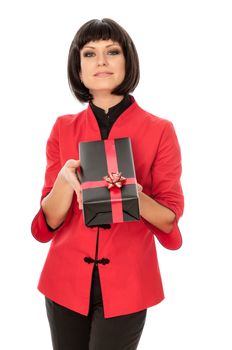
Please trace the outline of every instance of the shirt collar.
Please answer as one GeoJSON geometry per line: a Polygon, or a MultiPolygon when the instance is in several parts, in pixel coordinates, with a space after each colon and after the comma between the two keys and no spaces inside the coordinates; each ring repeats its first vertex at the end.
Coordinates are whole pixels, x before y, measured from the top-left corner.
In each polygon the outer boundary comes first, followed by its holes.
{"type": "Polygon", "coordinates": [[[110,124],[113,124],[120,115],[133,103],[133,101],[130,96],[131,95],[125,95],[123,99],[117,104],[108,109],[108,113],[105,112],[105,110],[95,105],[94,105],[92,101],[89,103],[92,110],[99,124],[103,125],[107,123],[107,119],[106,116],[109,116],[110,124]]]}

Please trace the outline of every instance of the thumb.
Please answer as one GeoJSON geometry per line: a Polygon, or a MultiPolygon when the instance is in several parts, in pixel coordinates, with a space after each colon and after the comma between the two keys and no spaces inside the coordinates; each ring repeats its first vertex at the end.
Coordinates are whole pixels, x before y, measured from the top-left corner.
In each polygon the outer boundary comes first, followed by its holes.
{"type": "Polygon", "coordinates": [[[66,165],[67,167],[76,168],[80,166],[80,160],[70,159],[66,162],[66,165]]]}

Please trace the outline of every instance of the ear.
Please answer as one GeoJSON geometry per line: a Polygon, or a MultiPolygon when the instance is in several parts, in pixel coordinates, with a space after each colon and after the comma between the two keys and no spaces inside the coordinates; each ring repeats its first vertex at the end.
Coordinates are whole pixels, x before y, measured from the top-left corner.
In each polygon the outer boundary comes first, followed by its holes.
{"type": "Polygon", "coordinates": [[[79,76],[81,83],[83,82],[82,79],[82,73],[80,71],[79,76]]]}

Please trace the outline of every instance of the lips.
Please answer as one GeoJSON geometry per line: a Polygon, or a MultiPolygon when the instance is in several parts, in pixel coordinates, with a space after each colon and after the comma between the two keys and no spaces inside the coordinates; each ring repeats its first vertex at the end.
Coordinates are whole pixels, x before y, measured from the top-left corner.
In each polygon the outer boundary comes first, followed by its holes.
{"type": "Polygon", "coordinates": [[[95,74],[94,75],[94,76],[99,77],[108,77],[112,75],[114,73],[110,72],[105,72],[107,71],[103,72],[98,72],[95,74]]]}

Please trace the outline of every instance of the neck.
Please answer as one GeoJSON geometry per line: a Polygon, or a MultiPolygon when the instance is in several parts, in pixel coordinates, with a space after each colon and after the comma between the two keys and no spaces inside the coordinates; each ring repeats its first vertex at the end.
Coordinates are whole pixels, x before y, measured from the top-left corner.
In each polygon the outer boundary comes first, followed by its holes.
{"type": "Polygon", "coordinates": [[[118,96],[110,94],[105,94],[105,95],[101,93],[102,94],[94,94],[94,97],[92,101],[97,107],[104,109],[106,113],[108,112],[109,108],[110,108],[117,104],[121,102],[124,97],[125,96],[118,96]]]}

